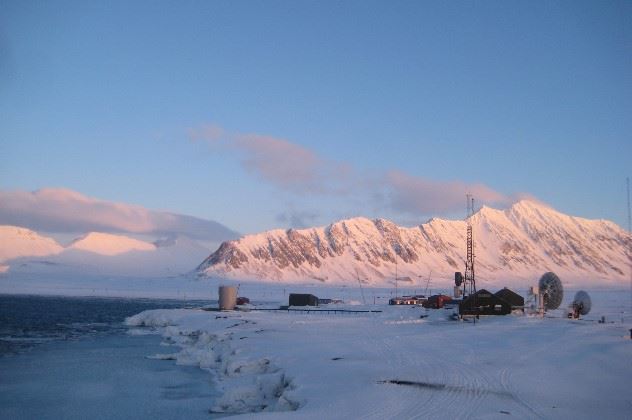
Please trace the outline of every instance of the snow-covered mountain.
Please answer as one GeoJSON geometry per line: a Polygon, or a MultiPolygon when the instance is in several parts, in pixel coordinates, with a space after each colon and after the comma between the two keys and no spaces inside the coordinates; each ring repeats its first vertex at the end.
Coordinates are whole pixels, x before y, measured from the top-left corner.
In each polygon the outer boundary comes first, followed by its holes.
{"type": "MultiPolygon", "coordinates": [[[[208,248],[193,240],[183,237],[169,238],[152,243],[118,235],[99,234],[96,238],[105,239],[96,241],[93,234],[88,234],[88,241],[81,240],[73,242],[64,252],[55,258],[50,260],[58,266],[57,270],[77,274],[85,273],[118,276],[149,277],[156,276],[160,277],[186,274],[209,252],[208,248]]],[[[50,267],[46,267],[46,271],[50,271],[50,267]]]]}
{"type": "Polygon", "coordinates": [[[41,235],[29,229],[12,226],[0,226],[0,273],[26,273],[42,275],[53,274],[127,276],[143,277],[150,276],[170,276],[188,273],[194,267],[209,253],[209,248],[185,237],[169,237],[152,243],[122,235],[97,232],[91,232],[76,239],[65,248],[53,239],[41,235]]]}
{"type": "Polygon", "coordinates": [[[60,253],[63,249],[54,239],[40,235],[36,232],[29,229],[13,226],[2,225],[0,229],[0,262],[24,256],[37,256],[52,255],[60,253]]]}
{"type": "Polygon", "coordinates": [[[154,244],[125,236],[98,232],[91,232],[72,242],[67,249],[76,249],[95,253],[101,255],[105,255],[112,256],[132,251],[153,251],[157,248],[154,244]]]}
{"type": "Polygon", "coordinates": [[[13,226],[2,225],[0,229],[0,272],[6,272],[9,266],[4,263],[10,260],[22,257],[31,256],[41,256],[56,255],[63,251],[63,247],[53,239],[43,236],[29,229],[13,226]]]}
{"type": "MultiPolygon", "coordinates": [[[[432,272],[433,282],[443,281],[447,284],[455,271],[465,271],[466,222],[435,219],[417,227],[405,228],[383,219],[371,220],[359,217],[334,223],[329,226],[298,230],[274,230],[225,242],[198,266],[198,276],[222,277],[271,281],[290,281],[336,283],[362,282],[373,285],[391,285],[397,275],[401,286],[422,284],[432,272]]],[[[565,215],[547,206],[523,199],[505,211],[484,207],[471,217],[474,235],[476,273],[479,284],[504,282],[508,280],[535,279],[544,272],[553,271],[568,281],[577,283],[622,284],[628,278],[630,260],[627,253],[632,245],[630,235],[614,223],[604,220],[591,220],[565,215]]]]}

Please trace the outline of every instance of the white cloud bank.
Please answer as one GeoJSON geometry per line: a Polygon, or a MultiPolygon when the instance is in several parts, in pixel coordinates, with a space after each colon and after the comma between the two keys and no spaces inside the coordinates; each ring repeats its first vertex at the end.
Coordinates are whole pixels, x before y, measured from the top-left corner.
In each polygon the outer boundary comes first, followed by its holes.
{"type": "Polygon", "coordinates": [[[508,204],[512,199],[482,184],[468,184],[458,181],[435,181],[409,175],[400,171],[390,171],[385,178],[385,184],[388,192],[391,206],[396,210],[409,213],[420,213],[424,214],[443,213],[463,209],[466,202],[466,194],[472,194],[478,202],[490,204],[508,204]]]}
{"type": "Polygon", "coordinates": [[[374,171],[367,176],[358,172],[349,164],[323,158],[311,150],[287,140],[258,134],[229,133],[219,126],[212,124],[190,130],[190,138],[194,141],[205,141],[210,147],[233,151],[237,153],[245,170],[285,191],[299,195],[316,194],[359,197],[361,201],[370,202],[378,207],[385,207],[401,213],[417,215],[422,214],[426,215],[461,211],[465,206],[465,195],[470,192],[476,198],[477,204],[506,205],[515,200],[483,184],[436,180],[412,175],[398,170],[392,170],[384,172],[374,171]]]}
{"type": "Polygon", "coordinates": [[[162,236],[182,235],[201,240],[221,241],[238,237],[236,232],[217,222],[184,215],[150,210],[141,206],[96,199],[68,189],[56,188],[46,188],[31,192],[25,191],[0,191],[0,224],[15,225],[29,228],[34,230],[55,233],[77,233],[95,231],[119,233],[150,234],[162,236]]]}
{"type": "Polygon", "coordinates": [[[204,141],[211,147],[229,150],[237,153],[245,170],[284,190],[299,194],[322,193],[328,194],[341,192],[341,188],[352,174],[349,166],[320,157],[314,152],[302,146],[283,139],[265,135],[254,134],[229,133],[216,125],[207,125],[199,128],[190,130],[190,138],[194,141],[204,141]]]}

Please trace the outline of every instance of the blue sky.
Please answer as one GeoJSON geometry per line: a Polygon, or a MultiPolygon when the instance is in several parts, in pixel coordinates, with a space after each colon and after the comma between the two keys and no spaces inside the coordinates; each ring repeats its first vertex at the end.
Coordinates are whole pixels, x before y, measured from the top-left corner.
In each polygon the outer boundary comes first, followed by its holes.
{"type": "Polygon", "coordinates": [[[468,189],[493,206],[504,206],[522,195],[532,195],[565,213],[627,224],[625,187],[632,147],[632,2],[532,1],[416,2],[325,1],[47,2],[2,1],[0,7],[0,190],[27,191],[58,187],[99,199],[214,220],[244,234],[277,227],[323,224],[349,216],[387,217],[404,224],[421,223],[431,216],[463,217],[465,204],[454,199],[468,189]]]}

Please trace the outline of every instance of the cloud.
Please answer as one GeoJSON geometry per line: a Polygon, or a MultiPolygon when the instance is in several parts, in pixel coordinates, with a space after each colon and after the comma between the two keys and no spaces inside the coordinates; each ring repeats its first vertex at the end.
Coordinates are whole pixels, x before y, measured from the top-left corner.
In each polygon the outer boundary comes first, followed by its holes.
{"type": "MultiPolygon", "coordinates": [[[[417,215],[421,214],[426,215],[443,214],[462,210],[465,205],[465,197],[467,193],[474,194],[477,204],[504,205],[513,200],[483,184],[435,180],[414,176],[398,170],[382,171],[370,171],[361,174],[349,164],[326,159],[306,148],[283,139],[257,134],[232,134],[217,125],[207,125],[190,131],[190,138],[194,141],[203,141],[212,147],[233,151],[239,153],[244,169],[271,183],[281,189],[296,194],[317,194],[343,197],[347,200],[360,201],[380,209],[389,209],[401,213],[417,215]]],[[[284,213],[278,221],[284,223],[290,222],[291,226],[302,226],[310,218],[284,213]]]]}
{"type": "Polygon", "coordinates": [[[319,216],[317,213],[309,211],[298,211],[292,210],[281,213],[276,216],[276,220],[280,223],[288,225],[292,228],[300,229],[309,227],[314,225],[319,216]]]}
{"type": "Polygon", "coordinates": [[[267,136],[253,135],[239,135],[234,138],[234,143],[244,154],[242,165],[249,171],[257,174],[285,189],[300,191],[305,190],[313,191],[320,189],[319,172],[325,165],[313,152],[284,140],[267,136]]]}
{"type": "Polygon", "coordinates": [[[385,185],[392,208],[398,211],[410,213],[432,214],[449,212],[464,208],[466,194],[472,194],[478,203],[495,204],[506,204],[510,202],[510,198],[482,184],[468,184],[458,181],[445,182],[426,179],[409,175],[403,172],[394,170],[387,173],[385,177],[385,185]]]}
{"type": "Polygon", "coordinates": [[[149,210],[141,206],[106,201],[86,196],[72,190],[57,188],[47,188],[31,192],[23,191],[0,191],[0,224],[15,225],[52,233],[80,233],[92,231],[163,235],[183,235],[202,240],[221,241],[237,237],[237,233],[217,222],[179,214],[149,210]]]}
{"type": "Polygon", "coordinates": [[[318,156],[315,152],[281,138],[257,134],[251,134],[229,133],[217,125],[209,125],[196,129],[190,130],[190,138],[194,141],[204,141],[211,146],[235,151],[240,155],[242,166],[249,172],[261,177],[281,189],[301,194],[308,193],[316,193],[337,194],[343,191],[345,182],[352,170],[347,165],[324,159],[318,156]]]}
{"type": "Polygon", "coordinates": [[[218,142],[225,138],[226,134],[225,130],[221,127],[217,125],[213,124],[207,124],[200,127],[189,130],[189,135],[190,139],[194,142],[202,140],[210,141],[214,142],[218,142]]]}

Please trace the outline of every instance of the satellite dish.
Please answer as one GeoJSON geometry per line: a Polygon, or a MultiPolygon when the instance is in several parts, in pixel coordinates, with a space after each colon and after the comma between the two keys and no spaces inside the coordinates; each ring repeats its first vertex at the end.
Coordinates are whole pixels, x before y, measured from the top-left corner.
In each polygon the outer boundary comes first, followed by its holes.
{"type": "Polygon", "coordinates": [[[577,292],[574,298],[572,303],[572,307],[580,313],[578,314],[584,315],[588,314],[591,309],[591,301],[590,297],[587,292],[582,290],[577,292]]]}
{"type": "Polygon", "coordinates": [[[463,282],[463,276],[461,272],[455,272],[455,284],[458,288],[463,282]]]}
{"type": "Polygon", "coordinates": [[[545,310],[553,310],[559,307],[563,298],[563,286],[558,276],[552,272],[547,272],[539,279],[539,290],[543,300],[545,310]]]}

